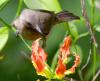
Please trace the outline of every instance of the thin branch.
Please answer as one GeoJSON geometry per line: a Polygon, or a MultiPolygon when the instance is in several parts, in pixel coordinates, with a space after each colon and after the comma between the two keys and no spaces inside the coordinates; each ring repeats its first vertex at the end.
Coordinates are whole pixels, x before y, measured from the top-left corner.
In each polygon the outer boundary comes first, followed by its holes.
{"type": "Polygon", "coordinates": [[[70,80],[71,81],[77,81],[72,78],[70,80]]]}
{"type": "Polygon", "coordinates": [[[23,51],[21,51],[21,55],[22,55],[27,59],[30,61],[31,61],[31,59],[29,55],[28,55],[23,51]]]}
{"type": "MultiPolygon", "coordinates": [[[[93,57],[94,62],[93,60],[94,65],[93,70],[93,76],[95,73],[95,67],[96,59],[96,55],[98,47],[98,46],[95,35],[93,30],[94,22],[94,6],[92,9],[93,13],[92,18],[93,23],[92,21],[92,26],[90,23],[86,10],[85,4],[85,0],[81,0],[82,14],[85,20],[86,25],[88,29],[89,33],[91,37],[90,43],[91,43],[90,51],[92,51],[90,53],[93,54],[94,59],[93,57]]],[[[88,57],[87,63],[81,68],[84,69],[88,64],[90,60],[88,59],[91,57],[88,57]]],[[[89,54],[89,55],[90,55],[91,54],[89,54]]]]}
{"type": "Polygon", "coordinates": [[[5,8],[11,0],[6,0],[6,2],[2,5],[0,5],[0,11],[2,11],[4,7],[5,8]]]}
{"type": "Polygon", "coordinates": [[[64,80],[67,81],[79,81],[72,78],[66,76],[65,78],[64,76],[64,80]]]}
{"type": "Polygon", "coordinates": [[[91,55],[91,50],[90,50],[87,60],[87,61],[83,66],[81,69],[82,72],[85,68],[86,68],[89,63],[91,55]]]}
{"type": "Polygon", "coordinates": [[[23,0],[19,0],[17,11],[15,18],[19,16],[22,8],[23,2],[23,0]]]}
{"type": "Polygon", "coordinates": [[[84,18],[88,29],[91,36],[91,38],[96,48],[98,47],[98,44],[97,44],[95,36],[93,32],[92,27],[90,23],[89,19],[86,12],[85,1],[86,0],[81,0],[82,13],[82,14],[84,18]]]}
{"type": "Polygon", "coordinates": [[[92,81],[96,81],[97,78],[100,74],[100,69],[99,69],[93,78],[92,81]]]}
{"type": "Polygon", "coordinates": [[[0,22],[5,25],[9,28],[11,29],[11,26],[8,24],[0,17],[0,22]]]}
{"type": "Polygon", "coordinates": [[[78,72],[80,80],[83,81],[84,81],[82,73],[82,72],[78,67],[78,72]]]}
{"type": "Polygon", "coordinates": [[[25,41],[21,35],[19,35],[19,36],[22,41],[27,47],[30,51],[32,51],[31,47],[30,47],[26,41],[25,41]]]}

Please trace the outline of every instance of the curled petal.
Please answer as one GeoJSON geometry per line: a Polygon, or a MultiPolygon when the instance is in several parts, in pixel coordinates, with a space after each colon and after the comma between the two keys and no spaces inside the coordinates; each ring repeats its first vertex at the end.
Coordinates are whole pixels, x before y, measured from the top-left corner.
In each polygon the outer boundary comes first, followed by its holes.
{"type": "Polygon", "coordinates": [[[75,67],[77,67],[79,65],[80,61],[80,56],[78,55],[76,55],[74,63],[75,63],[74,66],[75,67]]]}
{"type": "Polygon", "coordinates": [[[71,36],[69,36],[65,38],[64,41],[64,42],[60,49],[61,54],[63,54],[63,52],[67,55],[71,54],[70,53],[70,49],[71,41],[71,36]]]}
{"type": "Polygon", "coordinates": [[[77,55],[76,54],[74,64],[71,68],[70,70],[73,74],[75,72],[75,68],[79,65],[80,61],[80,57],[81,56],[77,55]]]}
{"type": "Polygon", "coordinates": [[[66,70],[65,74],[67,75],[72,74],[75,72],[75,68],[79,65],[80,61],[80,56],[79,55],[75,55],[75,59],[74,64],[70,69],[66,70]]]}
{"type": "Polygon", "coordinates": [[[41,39],[38,39],[33,43],[32,48],[32,55],[31,56],[32,62],[34,66],[37,71],[38,72],[42,72],[45,68],[46,65],[45,64],[47,56],[48,55],[44,52],[43,47],[42,49],[39,45],[39,40],[41,39]]]}
{"type": "Polygon", "coordinates": [[[70,50],[71,40],[71,36],[66,36],[68,37],[65,37],[63,45],[60,47],[60,54],[63,60],[65,61],[69,55],[70,54],[70,50]]]}
{"type": "Polygon", "coordinates": [[[38,50],[38,53],[41,58],[43,62],[45,62],[47,58],[47,54],[44,52],[43,48],[40,47],[38,50]]]}

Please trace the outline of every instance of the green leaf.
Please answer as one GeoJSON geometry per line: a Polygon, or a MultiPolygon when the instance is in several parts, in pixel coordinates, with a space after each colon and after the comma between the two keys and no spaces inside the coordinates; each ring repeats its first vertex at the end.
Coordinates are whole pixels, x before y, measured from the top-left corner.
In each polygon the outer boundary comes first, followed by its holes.
{"type": "Polygon", "coordinates": [[[52,59],[54,55],[57,51],[59,47],[59,45],[63,40],[65,36],[67,27],[65,26],[64,26],[63,22],[62,24],[57,25],[51,29],[53,30],[50,31],[50,35],[49,33],[48,38],[46,44],[46,49],[45,47],[46,52],[50,55],[48,55],[49,59],[48,57],[48,62],[50,65],[52,61],[50,60],[52,59]]]}
{"type": "Polygon", "coordinates": [[[95,5],[95,8],[100,9],[100,0],[88,0],[89,5],[92,7],[95,5]]]}
{"type": "Polygon", "coordinates": [[[94,28],[97,32],[100,32],[100,25],[95,25],[94,28]]]}
{"type": "Polygon", "coordinates": [[[8,28],[6,27],[1,27],[0,30],[0,52],[2,50],[6,43],[8,39],[9,33],[8,28]]]}
{"type": "Polygon", "coordinates": [[[0,6],[6,2],[8,0],[0,0],[0,6]]]}
{"type": "Polygon", "coordinates": [[[32,9],[39,8],[40,9],[41,8],[42,10],[43,7],[40,1],[41,0],[24,0],[24,2],[28,8],[32,9]]]}
{"type": "Polygon", "coordinates": [[[90,34],[88,33],[90,32],[86,32],[81,34],[74,40],[74,44],[75,43],[80,39],[90,34]]]}
{"type": "Polygon", "coordinates": [[[71,35],[75,38],[79,37],[78,36],[78,31],[74,23],[69,23],[70,31],[71,35]]]}
{"type": "MultiPolygon", "coordinates": [[[[94,77],[93,72],[93,63],[91,63],[86,67],[88,67],[87,70],[88,71],[84,74],[87,75],[83,78],[85,78],[85,81],[90,81],[88,80],[92,77],[94,77]]],[[[95,68],[97,72],[100,68],[100,55],[95,54],[98,56],[96,56],[96,60],[97,60],[95,64],[96,65],[95,68]]],[[[90,60],[90,62],[93,62],[93,60],[90,60]]],[[[100,81],[96,79],[95,81],[100,81]]],[[[97,78],[99,78],[98,76],[97,78]]]]}
{"type": "Polygon", "coordinates": [[[96,0],[88,0],[88,2],[92,8],[94,5],[95,1],[98,1],[96,0]]]}
{"type": "Polygon", "coordinates": [[[58,54],[59,56],[59,49],[55,55],[54,55],[51,66],[52,70],[54,71],[57,64],[58,54]]]}
{"type": "Polygon", "coordinates": [[[7,5],[10,0],[0,0],[0,10],[1,10],[7,5]]]}
{"type": "Polygon", "coordinates": [[[47,10],[56,11],[56,12],[61,11],[61,8],[59,4],[58,0],[24,0],[24,2],[28,8],[33,9],[43,9],[47,10]],[[52,5],[52,6],[51,7],[51,5],[52,5]]]}

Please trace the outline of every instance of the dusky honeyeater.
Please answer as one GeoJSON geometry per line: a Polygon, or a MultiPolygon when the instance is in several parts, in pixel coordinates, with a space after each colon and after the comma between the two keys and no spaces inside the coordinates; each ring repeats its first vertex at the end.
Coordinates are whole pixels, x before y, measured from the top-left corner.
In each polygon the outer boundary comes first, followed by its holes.
{"type": "Polygon", "coordinates": [[[17,34],[21,34],[24,38],[31,40],[34,40],[39,37],[44,37],[42,36],[46,37],[49,33],[52,27],[56,24],[62,23],[63,22],[67,22],[73,20],[79,19],[79,17],[67,11],[63,11],[56,13],[52,12],[54,11],[42,10],[38,10],[24,9],[20,15],[20,16],[15,19],[12,24],[17,30],[17,34]]]}

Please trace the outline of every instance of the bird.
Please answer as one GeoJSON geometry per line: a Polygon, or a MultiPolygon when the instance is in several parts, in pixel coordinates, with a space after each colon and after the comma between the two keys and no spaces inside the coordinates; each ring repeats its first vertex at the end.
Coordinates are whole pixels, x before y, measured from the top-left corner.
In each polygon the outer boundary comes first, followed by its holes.
{"type": "Polygon", "coordinates": [[[70,11],[61,11],[57,13],[56,13],[53,11],[45,10],[41,9],[37,9],[31,10],[33,9],[25,9],[23,10],[22,10],[21,14],[12,22],[12,26],[16,28],[16,33],[17,35],[21,34],[22,36],[23,37],[29,40],[34,40],[40,37],[44,38],[47,37],[47,36],[51,30],[52,27],[57,24],[70,21],[78,19],[80,19],[79,16],[73,15],[75,14],[68,12],[70,11]]]}

